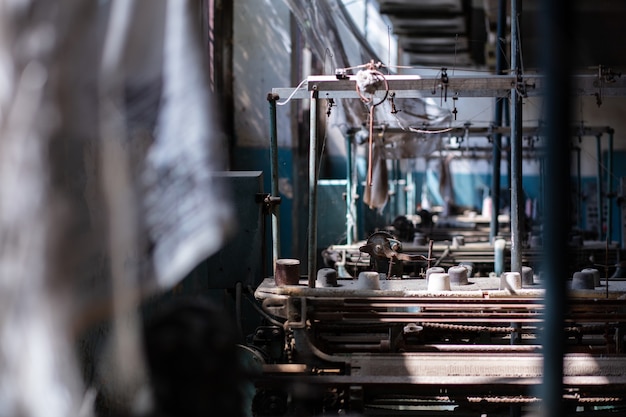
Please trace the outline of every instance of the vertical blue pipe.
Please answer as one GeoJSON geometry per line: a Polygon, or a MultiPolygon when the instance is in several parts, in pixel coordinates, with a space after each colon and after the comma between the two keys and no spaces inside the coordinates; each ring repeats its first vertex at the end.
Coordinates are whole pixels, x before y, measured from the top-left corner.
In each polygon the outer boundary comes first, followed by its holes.
{"type": "Polygon", "coordinates": [[[317,121],[318,103],[318,92],[313,90],[311,94],[310,113],[309,164],[309,191],[308,252],[308,284],[309,288],[315,288],[316,272],[317,250],[317,158],[317,147],[318,125],[317,121]]]}
{"type": "Polygon", "coordinates": [[[596,135],[596,149],[597,171],[597,216],[598,240],[603,240],[603,210],[602,187],[602,162],[601,139],[601,134],[596,135]]]}
{"type": "MultiPolygon", "coordinates": [[[[271,192],[271,197],[279,197],[278,176],[278,151],[276,103],[280,96],[269,93],[267,99],[269,103],[270,115],[270,152],[271,192]]],[[[275,273],[275,265],[280,253],[280,210],[278,204],[271,204],[272,232],[272,242],[273,250],[272,257],[273,261],[272,268],[272,272],[275,273]]]]}

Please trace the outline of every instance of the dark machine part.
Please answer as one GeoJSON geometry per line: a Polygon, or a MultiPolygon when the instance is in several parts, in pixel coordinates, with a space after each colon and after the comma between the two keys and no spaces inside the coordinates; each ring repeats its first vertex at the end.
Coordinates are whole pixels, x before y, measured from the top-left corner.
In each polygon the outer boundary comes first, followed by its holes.
{"type": "Polygon", "coordinates": [[[262,353],[267,363],[276,363],[284,360],[285,350],[285,334],[283,328],[275,325],[271,325],[269,326],[261,326],[256,329],[249,342],[253,346],[262,353]]]}
{"type": "Polygon", "coordinates": [[[371,234],[365,245],[360,247],[359,251],[370,255],[372,269],[378,272],[387,273],[387,278],[396,277],[402,277],[403,273],[403,262],[426,262],[429,258],[425,256],[417,254],[408,254],[402,252],[402,244],[398,239],[388,232],[381,231],[371,234]]]}
{"type": "Polygon", "coordinates": [[[416,232],[416,228],[412,221],[405,216],[397,216],[392,223],[392,226],[394,230],[396,235],[400,241],[412,241],[416,232]]]}

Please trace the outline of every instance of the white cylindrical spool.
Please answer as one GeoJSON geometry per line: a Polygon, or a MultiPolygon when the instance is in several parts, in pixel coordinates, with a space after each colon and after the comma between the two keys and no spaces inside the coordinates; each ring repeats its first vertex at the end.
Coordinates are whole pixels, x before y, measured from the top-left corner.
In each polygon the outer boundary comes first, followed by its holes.
{"type": "Polygon", "coordinates": [[[375,271],[364,271],[358,274],[358,278],[357,285],[359,289],[380,290],[379,273],[375,271]]]}
{"type": "Polygon", "coordinates": [[[600,279],[600,273],[598,269],[592,268],[586,268],[581,271],[593,274],[594,278],[594,286],[597,287],[601,286],[600,279]]]}
{"type": "Polygon", "coordinates": [[[528,266],[522,266],[522,286],[532,286],[534,283],[534,273],[532,268],[528,266]]]}
{"type": "Polygon", "coordinates": [[[501,276],[504,270],[504,264],[506,241],[503,239],[496,239],[494,243],[494,271],[497,276],[501,276]]]}
{"type": "Polygon", "coordinates": [[[578,272],[574,272],[572,279],[571,286],[572,289],[584,290],[587,289],[594,289],[595,285],[594,284],[594,275],[590,272],[580,271],[578,272]]]}
{"type": "Polygon", "coordinates": [[[453,266],[448,269],[448,273],[450,277],[450,283],[453,285],[468,285],[468,271],[466,267],[460,265],[458,266],[453,266]]]}
{"type": "Polygon", "coordinates": [[[446,273],[434,272],[429,275],[428,286],[428,291],[451,291],[450,280],[450,276],[446,273]]]}
{"type": "Polygon", "coordinates": [[[337,271],[333,268],[323,268],[318,270],[316,280],[316,287],[333,287],[337,286],[337,271]]]}
{"type": "Polygon", "coordinates": [[[473,275],[474,264],[471,262],[462,262],[458,264],[461,266],[462,266],[467,269],[467,274],[468,278],[472,277],[473,275]]]}
{"type": "Polygon", "coordinates": [[[522,289],[522,278],[520,272],[505,272],[501,277],[501,282],[500,289],[513,290],[522,289]]]}
{"type": "Polygon", "coordinates": [[[434,267],[428,268],[426,271],[426,280],[428,280],[429,276],[433,273],[445,273],[445,269],[441,267],[436,266],[434,267]]]}

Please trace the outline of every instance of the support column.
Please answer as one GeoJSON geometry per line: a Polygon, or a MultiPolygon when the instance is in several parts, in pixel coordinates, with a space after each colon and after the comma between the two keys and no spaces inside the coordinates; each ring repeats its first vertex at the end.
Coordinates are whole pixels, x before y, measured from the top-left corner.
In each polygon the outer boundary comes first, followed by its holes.
{"type": "Polygon", "coordinates": [[[272,267],[272,273],[275,274],[276,261],[280,254],[280,205],[271,203],[275,199],[279,198],[278,175],[278,152],[277,129],[276,103],[280,96],[274,94],[268,94],[267,99],[269,103],[270,117],[270,151],[271,191],[270,205],[272,225],[272,258],[273,262],[272,267]]]}
{"type": "Polygon", "coordinates": [[[613,197],[614,199],[613,190],[613,129],[609,129],[609,149],[606,158],[607,159],[606,166],[607,173],[606,174],[606,241],[610,243],[613,241],[613,197]]]}
{"type": "Polygon", "coordinates": [[[352,181],[353,177],[352,156],[352,149],[354,136],[353,133],[346,134],[346,196],[345,200],[346,204],[346,245],[352,245],[355,226],[355,219],[352,211],[353,199],[353,186],[352,181]]]}
{"type": "Polygon", "coordinates": [[[574,49],[571,19],[572,2],[568,0],[541,1],[538,26],[542,32],[541,62],[545,77],[545,96],[544,107],[546,111],[546,162],[545,167],[546,195],[544,223],[543,265],[545,293],[544,298],[545,309],[541,339],[543,351],[543,377],[540,394],[542,402],[539,412],[540,417],[562,416],[566,414],[566,409],[563,399],[564,386],[563,377],[563,356],[565,352],[564,321],[567,308],[567,293],[566,278],[563,274],[563,265],[570,265],[572,255],[567,246],[567,238],[570,227],[570,209],[569,198],[563,198],[563,187],[569,187],[571,180],[570,153],[563,151],[563,146],[571,141],[571,131],[565,127],[571,124],[572,104],[571,56],[574,56],[574,49]]]}
{"type": "MultiPolygon", "coordinates": [[[[490,221],[490,242],[493,242],[499,231],[498,215],[500,210],[501,169],[502,134],[497,133],[492,137],[493,141],[492,164],[491,201],[492,207],[491,211],[492,215],[490,221]]],[[[498,5],[497,35],[496,46],[496,75],[501,75],[504,68],[505,56],[504,50],[505,42],[506,10],[506,0],[499,0],[498,5]]],[[[494,126],[498,127],[502,125],[503,113],[503,109],[505,102],[503,98],[496,98],[495,103],[494,126]]]]}
{"type": "Polygon", "coordinates": [[[318,165],[317,150],[318,123],[317,119],[318,105],[318,92],[314,90],[311,94],[310,115],[309,162],[309,199],[308,240],[308,288],[314,288],[316,279],[317,245],[317,178],[318,180],[317,169],[318,165]]]}
{"type": "MultiPolygon", "coordinates": [[[[512,116],[511,125],[511,271],[521,273],[522,267],[522,235],[524,226],[523,222],[522,185],[522,96],[516,87],[511,90],[511,100],[513,107],[511,115],[512,116]]],[[[519,41],[520,37],[518,24],[521,13],[521,0],[512,0],[511,7],[511,68],[518,77],[521,76],[520,47],[519,41]]]]}
{"type": "Polygon", "coordinates": [[[601,139],[602,135],[598,134],[596,137],[596,150],[597,172],[597,216],[598,225],[597,223],[598,240],[603,240],[603,208],[602,187],[603,183],[602,178],[602,162],[601,139]]]}

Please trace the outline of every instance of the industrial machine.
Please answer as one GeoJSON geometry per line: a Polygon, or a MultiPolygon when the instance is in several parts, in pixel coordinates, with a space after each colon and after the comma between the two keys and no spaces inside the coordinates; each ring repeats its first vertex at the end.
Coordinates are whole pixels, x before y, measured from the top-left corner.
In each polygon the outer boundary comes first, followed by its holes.
{"type": "MultiPolygon", "coordinates": [[[[257,330],[255,337],[259,350],[265,352],[254,408],[257,415],[333,415],[349,412],[364,415],[460,415],[519,415],[536,409],[539,402],[537,390],[542,378],[543,289],[538,276],[523,277],[506,272],[502,276],[466,277],[471,267],[452,266],[443,274],[444,268],[430,267],[427,277],[390,277],[385,273],[363,272],[356,278],[326,280],[327,269],[321,269],[312,288],[304,278],[296,285],[278,286],[273,278],[266,278],[254,293],[273,324],[257,330]],[[273,355],[266,349],[274,345],[273,355]]],[[[563,331],[567,353],[564,359],[564,397],[574,415],[600,415],[607,410],[625,411],[626,365],[624,340],[626,284],[622,281],[596,280],[591,272],[580,272],[568,282],[570,302],[563,331]]]]}
{"type": "MultiPolygon", "coordinates": [[[[493,416],[527,415],[542,406],[538,390],[544,377],[543,344],[545,317],[544,278],[535,267],[542,252],[540,247],[513,254],[508,242],[496,253],[492,244],[476,250],[461,239],[407,242],[386,230],[370,235],[366,241],[332,246],[331,262],[318,268],[316,256],[316,158],[311,157],[309,256],[306,275],[297,275],[290,283],[268,276],[253,292],[265,321],[251,336],[249,348],[260,368],[252,410],[256,416],[316,416],[320,415],[409,416],[493,416]],[[504,271],[505,256],[520,256],[525,268],[518,272],[504,271]]],[[[571,415],[592,416],[626,412],[626,357],[624,349],[626,282],[611,277],[599,267],[563,273],[563,290],[569,294],[562,335],[566,353],[563,359],[563,398],[571,415]]],[[[354,90],[354,77],[310,77],[307,89],[294,91],[290,96],[311,99],[312,131],[310,155],[317,155],[315,115],[318,98],[357,97],[363,93],[354,90]]],[[[444,80],[445,87],[460,95],[488,89],[492,96],[504,95],[516,79],[502,76],[492,82],[482,79],[444,80]]],[[[415,91],[433,89],[431,81],[388,76],[373,102],[386,99],[391,92],[410,98],[415,91]]],[[[272,120],[275,125],[275,95],[269,97],[272,120]]],[[[279,255],[274,233],[274,263],[279,255]]],[[[274,211],[274,227],[278,226],[278,212],[274,211]]],[[[536,78],[531,86],[541,86],[541,80],[536,78]]],[[[273,154],[277,139],[272,138],[273,154]]]]}

